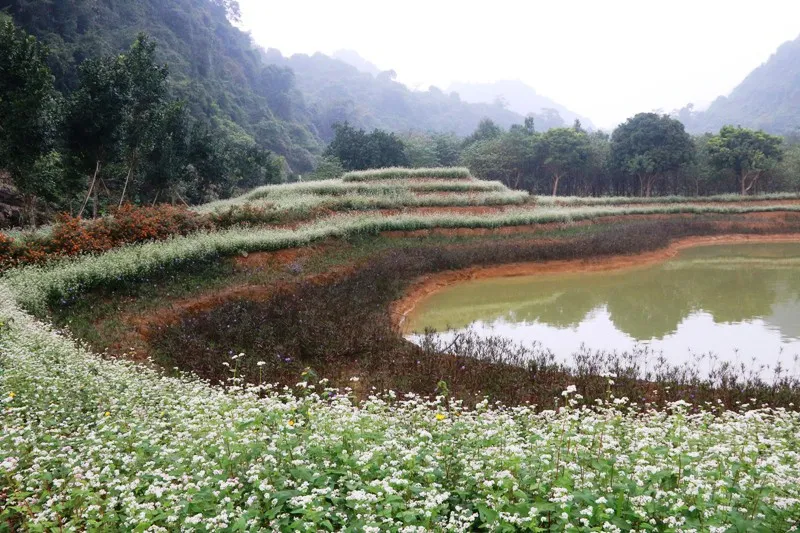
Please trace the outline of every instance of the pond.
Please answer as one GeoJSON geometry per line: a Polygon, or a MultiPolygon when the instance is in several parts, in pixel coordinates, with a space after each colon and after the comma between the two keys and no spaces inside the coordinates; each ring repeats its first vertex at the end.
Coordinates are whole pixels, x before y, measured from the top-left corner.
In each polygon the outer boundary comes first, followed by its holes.
{"type": "Polygon", "coordinates": [[[468,329],[481,337],[499,335],[552,352],[557,358],[568,362],[570,356],[582,350],[622,353],[643,350],[663,355],[670,364],[677,365],[689,362],[701,367],[711,364],[699,361],[728,361],[754,368],[766,365],[765,373],[779,362],[791,374],[798,374],[797,356],[800,352],[800,243],[749,243],[729,245],[711,245],[685,249],[663,263],[620,270],[490,278],[461,282],[445,287],[422,300],[407,318],[406,331],[420,333],[427,328],[438,330],[445,338],[468,329]]]}

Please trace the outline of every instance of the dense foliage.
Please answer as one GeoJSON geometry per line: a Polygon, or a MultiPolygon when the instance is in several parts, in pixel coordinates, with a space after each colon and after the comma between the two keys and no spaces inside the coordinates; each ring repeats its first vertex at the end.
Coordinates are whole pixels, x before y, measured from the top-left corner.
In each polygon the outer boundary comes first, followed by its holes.
{"type": "Polygon", "coordinates": [[[79,68],[83,60],[116,55],[128,49],[141,32],[147,33],[158,46],[157,62],[169,65],[171,74],[170,93],[174,99],[186,101],[189,114],[197,120],[213,123],[219,132],[234,131],[255,141],[260,147],[284,156],[295,172],[309,171],[320,146],[301,96],[294,85],[294,74],[287,69],[265,65],[249,36],[230,23],[239,14],[236,0],[109,0],[101,2],[90,0],[0,0],[0,11],[7,10],[18,25],[47,45],[52,53],[49,62],[55,76],[57,88],[66,95],[79,85],[79,68]]]}
{"type": "Polygon", "coordinates": [[[654,113],[641,113],[621,124],[613,133],[611,139],[611,163],[622,175],[635,177],[639,183],[639,189],[642,196],[650,196],[657,181],[664,179],[668,173],[676,173],[680,168],[694,159],[694,146],[690,137],[685,131],[682,123],[665,115],[661,116],[654,113]]]}
{"type": "Polygon", "coordinates": [[[346,123],[333,125],[335,136],[324,152],[326,156],[337,159],[345,170],[363,170],[375,168],[396,167],[406,166],[408,162],[403,143],[397,136],[377,129],[370,133],[356,129],[346,123]]]}
{"type": "MultiPolygon", "coordinates": [[[[480,178],[498,180],[510,187],[524,189],[536,194],[558,193],[576,196],[592,196],[673,195],[694,196],[733,193],[747,194],[777,192],[795,192],[800,190],[800,145],[758,131],[728,127],[723,128],[718,135],[688,136],[679,120],[651,113],[642,113],[621,124],[610,136],[602,132],[585,132],[577,122],[572,128],[553,128],[541,134],[535,128],[535,121],[529,119],[505,131],[490,121],[483,122],[460,146],[460,161],[480,178]],[[731,149],[720,151],[723,141],[731,149]],[[739,150],[736,157],[731,150],[739,150]]],[[[433,152],[433,139],[427,140],[427,151],[420,147],[423,137],[414,140],[413,153],[433,152]]]]}
{"type": "Polygon", "coordinates": [[[791,138],[781,147],[761,132],[737,129],[736,142],[755,146],[755,152],[734,157],[721,148],[720,139],[730,136],[730,129],[689,139],[676,120],[650,113],[638,114],[611,134],[585,131],[578,120],[567,128],[557,113],[546,110],[526,117],[505,110],[502,103],[473,105],[433,88],[426,92],[410,91],[389,72],[367,74],[324,55],[283,57],[278,52],[257,50],[248,36],[232,26],[239,9],[233,0],[187,0],[119,2],[8,0],[0,4],[12,18],[0,19],[0,97],[1,225],[34,225],[60,212],[97,217],[128,201],[140,204],[171,203],[198,204],[235,195],[247,189],[281,181],[335,179],[348,170],[393,166],[432,167],[467,166],[476,175],[536,194],[595,195],[704,195],[734,192],[763,193],[800,190],[800,146],[791,138]],[[330,141],[322,159],[322,139],[330,141]],[[766,141],[752,144],[745,137],[766,141]]]}
{"type": "Polygon", "coordinates": [[[54,130],[56,126],[58,110],[58,96],[53,87],[53,77],[46,64],[47,50],[32,37],[19,30],[8,17],[0,14],[0,161],[24,199],[27,222],[35,224],[36,202],[39,197],[51,200],[58,195],[61,184],[54,178],[52,170],[60,165],[60,155],[52,151],[54,147],[54,130]]]}
{"type": "Polygon", "coordinates": [[[146,202],[167,201],[198,202],[230,195],[240,190],[280,180],[283,164],[241,131],[223,129],[209,121],[192,118],[187,111],[187,102],[172,99],[169,94],[169,67],[156,62],[157,46],[146,34],[139,34],[126,53],[87,59],[79,65],[75,89],[61,96],[53,90],[53,77],[45,63],[46,49],[4,17],[0,22],[0,56],[4,56],[4,84],[0,110],[4,125],[0,145],[13,184],[26,198],[28,222],[35,223],[37,200],[44,199],[81,217],[91,200],[91,213],[96,218],[105,207],[120,206],[126,201],[146,202]]]}
{"type": "Polygon", "coordinates": [[[719,134],[709,138],[707,145],[707,150],[713,164],[720,170],[733,172],[739,180],[741,187],[741,195],[747,194],[753,188],[764,173],[776,167],[783,155],[781,150],[782,138],[767,134],[762,131],[754,131],[739,127],[726,126],[721,129],[719,134]]]}

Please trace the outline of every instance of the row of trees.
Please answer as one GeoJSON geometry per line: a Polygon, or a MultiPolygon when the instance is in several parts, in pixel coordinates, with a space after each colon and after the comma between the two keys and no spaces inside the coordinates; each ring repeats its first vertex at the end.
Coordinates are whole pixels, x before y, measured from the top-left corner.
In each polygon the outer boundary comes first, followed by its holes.
{"type": "Polygon", "coordinates": [[[79,68],[77,88],[63,92],[55,90],[55,79],[48,65],[48,49],[16,26],[10,18],[0,15],[0,165],[24,199],[25,222],[34,223],[37,210],[46,203],[82,216],[89,208],[96,217],[104,207],[120,205],[124,202],[153,203],[157,201],[199,202],[230,195],[239,190],[281,180],[284,162],[255,144],[252,138],[232,122],[222,119],[204,121],[191,118],[185,102],[171,97],[168,83],[169,68],[156,63],[156,44],[141,33],[126,53],[84,60],[79,68]]]}
{"type": "Polygon", "coordinates": [[[571,128],[552,128],[542,133],[536,132],[532,118],[505,131],[490,121],[484,120],[473,133],[459,144],[450,144],[453,149],[447,163],[430,156],[442,142],[441,137],[419,135],[403,138],[410,163],[415,166],[451,165],[454,160],[469,167],[477,177],[504,181],[506,185],[539,194],[602,195],[649,195],[661,194],[701,195],[736,192],[743,194],[769,191],[800,190],[800,143],[762,132],[731,126],[723,127],[718,134],[692,137],[685,132],[682,123],[665,115],[641,113],[621,124],[612,134],[585,131],[578,122],[571,128]]]}
{"type": "Polygon", "coordinates": [[[323,165],[326,170],[317,177],[335,177],[343,171],[386,166],[407,165],[419,167],[466,165],[480,178],[500,180],[510,187],[538,194],[605,195],[639,195],[670,194],[697,195],[729,192],[750,193],[758,191],[800,190],[800,145],[766,133],[733,126],[724,126],[718,134],[693,137],[686,133],[682,123],[665,115],[641,113],[621,124],[610,136],[602,132],[586,132],[578,121],[571,127],[550,128],[543,133],[536,132],[533,116],[506,131],[490,120],[483,120],[472,134],[463,140],[454,135],[412,133],[400,137],[378,130],[368,133],[345,124],[335,126],[335,137],[328,147],[323,165]]]}

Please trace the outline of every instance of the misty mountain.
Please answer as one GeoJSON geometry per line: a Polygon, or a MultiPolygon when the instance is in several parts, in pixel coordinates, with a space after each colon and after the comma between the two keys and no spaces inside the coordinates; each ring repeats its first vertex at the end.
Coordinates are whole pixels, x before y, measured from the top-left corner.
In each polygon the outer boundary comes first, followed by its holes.
{"type": "Polygon", "coordinates": [[[332,125],[338,122],[348,122],[356,127],[369,130],[377,128],[395,132],[451,132],[463,136],[471,134],[483,118],[489,118],[504,128],[524,123],[524,117],[520,114],[493,104],[464,102],[457,94],[448,94],[433,86],[427,91],[414,91],[396,80],[394,71],[384,71],[374,75],[362,71],[350,64],[320,53],[312,55],[298,54],[285,58],[278,50],[270,49],[263,54],[267,63],[293,70],[296,85],[311,113],[313,123],[323,140],[330,140],[333,136],[332,125]]]}
{"type": "Polygon", "coordinates": [[[677,117],[684,122],[688,130],[695,133],[716,132],[723,126],[729,124],[764,130],[776,134],[785,134],[793,132],[800,128],[800,37],[792,41],[786,42],[763,64],[754,70],[727,96],[721,96],[714,101],[705,112],[696,112],[689,106],[677,112],[677,117]]]}
{"type": "MultiPolygon", "coordinates": [[[[561,104],[545,96],[538,94],[534,88],[518,80],[503,80],[492,83],[464,83],[458,82],[451,84],[447,91],[457,92],[463,100],[468,102],[506,105],[508,109],[518,114],[525,116],[531,113],[544,116],[553,115],[546,110],[555,110],[563,120],[566,125],[570,125],[578,118],[586,129],[595,129],[591,120],[570,110],[561,104]]],[[[537,130],[544,130],[555,125],[548,124],[543,127],[537,126],[537,130]]]]}
{"type": "Polygon", "coordinates": [[[334,52],[332,56],[333,58],[348,64],[363,72],[376,76],[382,71],[376,65],[364,58],[354,50],[343,50],[345,49],[334,52]]]}

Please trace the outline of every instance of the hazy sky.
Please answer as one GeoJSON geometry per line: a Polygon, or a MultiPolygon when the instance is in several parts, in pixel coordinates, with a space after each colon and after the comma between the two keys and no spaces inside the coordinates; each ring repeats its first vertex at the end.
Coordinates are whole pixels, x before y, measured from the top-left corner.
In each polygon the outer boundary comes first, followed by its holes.
{"type": "Polygon", "coordinates": [[[489,1],[405,0],[390,2],[378,0],[285,0],[281,1],[241,0],[242,24],[260,45],[279,49],[286,55],[352,49],[383,69],[394,69],[404,84],[425,89],[432,84],[444,89],[452,81],[491,81],[517,78],[576,112],[588,116],[600,127],[611,127],[637,112],[658,109],[669,111],[691,102],[702,104],[730,91],[754,68],[765,61],[781,43],[800,35],[800,0],[493,0],[489,1]]]}

